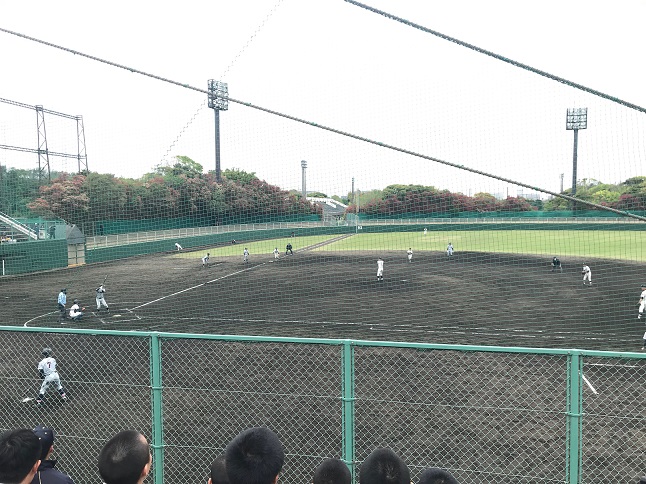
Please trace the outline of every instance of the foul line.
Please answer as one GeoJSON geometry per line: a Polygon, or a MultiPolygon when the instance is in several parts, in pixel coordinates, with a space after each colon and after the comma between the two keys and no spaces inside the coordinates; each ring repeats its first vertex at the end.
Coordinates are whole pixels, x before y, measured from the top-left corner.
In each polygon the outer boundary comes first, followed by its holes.
{"type": "Polygon", "coordinates": [[[592,392],[596,395],[598,395],[598,394],[597,390],[596,390],[582,372],[581,374],[582,378],[588,386],[592,392]]]}
{"type": "Polygon", "coordinates": [[[229,274],[223,276],[210,281],[205,282],[192,287],[187,288],[177,292],[170,294],[154,300],[140,305],[128,310],[132,311],[163,300],[170,297],[198,288],[221,280],[256,268],[266,264],[264,261],[263,263],[229,274]]]}

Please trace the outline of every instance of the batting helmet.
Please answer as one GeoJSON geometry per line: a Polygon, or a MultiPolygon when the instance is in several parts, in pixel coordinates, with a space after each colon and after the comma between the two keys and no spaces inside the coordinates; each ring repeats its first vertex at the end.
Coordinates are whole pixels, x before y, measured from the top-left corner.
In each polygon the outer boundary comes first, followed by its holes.
{"type": "Polygon", "coordinates": [[[46,357],[49,357],[52,353],[52,349],[47,347],[42,350],[42,355],[46,357]]]}

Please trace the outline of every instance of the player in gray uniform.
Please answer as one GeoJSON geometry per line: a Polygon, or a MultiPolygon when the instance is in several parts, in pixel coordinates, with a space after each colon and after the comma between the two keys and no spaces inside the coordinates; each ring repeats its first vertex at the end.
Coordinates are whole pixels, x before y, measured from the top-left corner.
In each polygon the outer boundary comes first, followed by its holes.
{"type": "Polygon", "coordinates": [[[206,256],[202,257],[202,267],[204,267],[208,266],[208,264],[210,257],[210,253],[207,253],[206,256]]]}
{"type": "Polygon", "coordinates": [[[244,263],[248,263],[249,253],[248,249],[245,246],[243,253],[243,261],[244,263]]]}
{"type": "Polygon", "coordinates": [[[101,306],[104,306],[109,313],[109,307],[106,301],[104,296],[105,292],[106,292],[103,284],[96,289],[96,298],[97,312],[100,312],[101,306]]]}
{"type": "Polygon", "coordinates": [[[43,381],[36,401],[37,405],[42,405],[45,398],[45,393],[50,385],[55,385],[62,399],[66,400],[67,396],[60,381],[59,375],[57,371],[57,365],[56,361],[52,356],[52,348],[44,348],[41,353],[44,358],[38,363],[38,369],[40,376],[43,381]]]}
{"type": "Polygon", "coordinates": [[[279,259],[280,255],[280,253],[276,246],[273,252],[274,256],[275,261],[276,260],[279,259]]]}

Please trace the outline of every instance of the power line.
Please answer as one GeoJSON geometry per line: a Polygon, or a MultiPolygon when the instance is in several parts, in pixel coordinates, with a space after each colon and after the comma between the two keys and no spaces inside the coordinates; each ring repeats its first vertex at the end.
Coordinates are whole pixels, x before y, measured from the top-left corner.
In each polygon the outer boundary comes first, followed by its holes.
{"type": "Polygon", "coordinates": [[[494,58],[512,65],[566,85],[625,106],[646,114],[646,108],[640,106],[574,82],[570,81],[566,79],[535,68],[484,49],[430,29],[402,18],[359,2],[352,0],[343,0],[349,3],[355,5],[424,32],[428,33],[461,46],[494,58]]]}
{"type": "MultiPolygon", "coordinates": [[[[228,101],[283,118],[330,132],[405,154],[435,162],[440,164],[526,188],[570,201],[579,203],[605,211],[609,211],[617,214],[646,222],[646,217],[627,212],[551,191],[520,182],[455,163],[447,161],[399,147],[360,136],[331,127],[319,124],[293,116],[229,97],[228,101]]],[[[22,34],[11,31],[0,27],[0,31],[7,33],[100,62],[191,90],[208,95],[208,91],[200,88],[149,73],[90,55],[22,34]]]]}
{"type": "MultiPolygon", "coordinates": [[[[235,64],[242,54],[248,47],[276,10],[283,0],[278,0],[249,38],[235,56],[219,78],[220,79],[224,79],[229,71],[235,64]]],[[[184,134],[186,131],[192,124],[207,104],[207,100],[203,100],[201,104],[180,131],[168,148],[161,160],[167,159],[167,158],[175,145],[184,134]]]]}

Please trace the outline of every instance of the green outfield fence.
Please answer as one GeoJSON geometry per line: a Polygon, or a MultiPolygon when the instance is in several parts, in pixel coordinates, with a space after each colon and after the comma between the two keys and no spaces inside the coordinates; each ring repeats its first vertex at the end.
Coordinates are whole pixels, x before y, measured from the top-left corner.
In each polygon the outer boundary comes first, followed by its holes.
{"type": "Polygon", "coordinates": [[[96,457],[105,441],[122,429],[133,428],[145,434],[151,443],[154,467],[149,482],[205,482],[210,464],[238,432],[250,426],[266,426],[277,432],[287,452],[281,483],[311,482],[312,471],[326,457],[340,457],[350,466],[356,481],[362,460],[376,447],[390,447],[407,461],[414,482],[426,466],[446,467],[462,483],[635,483],[646,468],[643,386],[646,366],[646,354],[573,350],[463,346],[342,340],[5,327],[0,327],[2,393],[1,430],[45,424],[55,428],[58,466],[80,483],[100,482],[96,469],[96,457]],[[40,383],[35,369],[44,346],[52,347],[69,400],[63,403],[52,389],[43,408],[21,399],[36,396],[40,383]]]}

